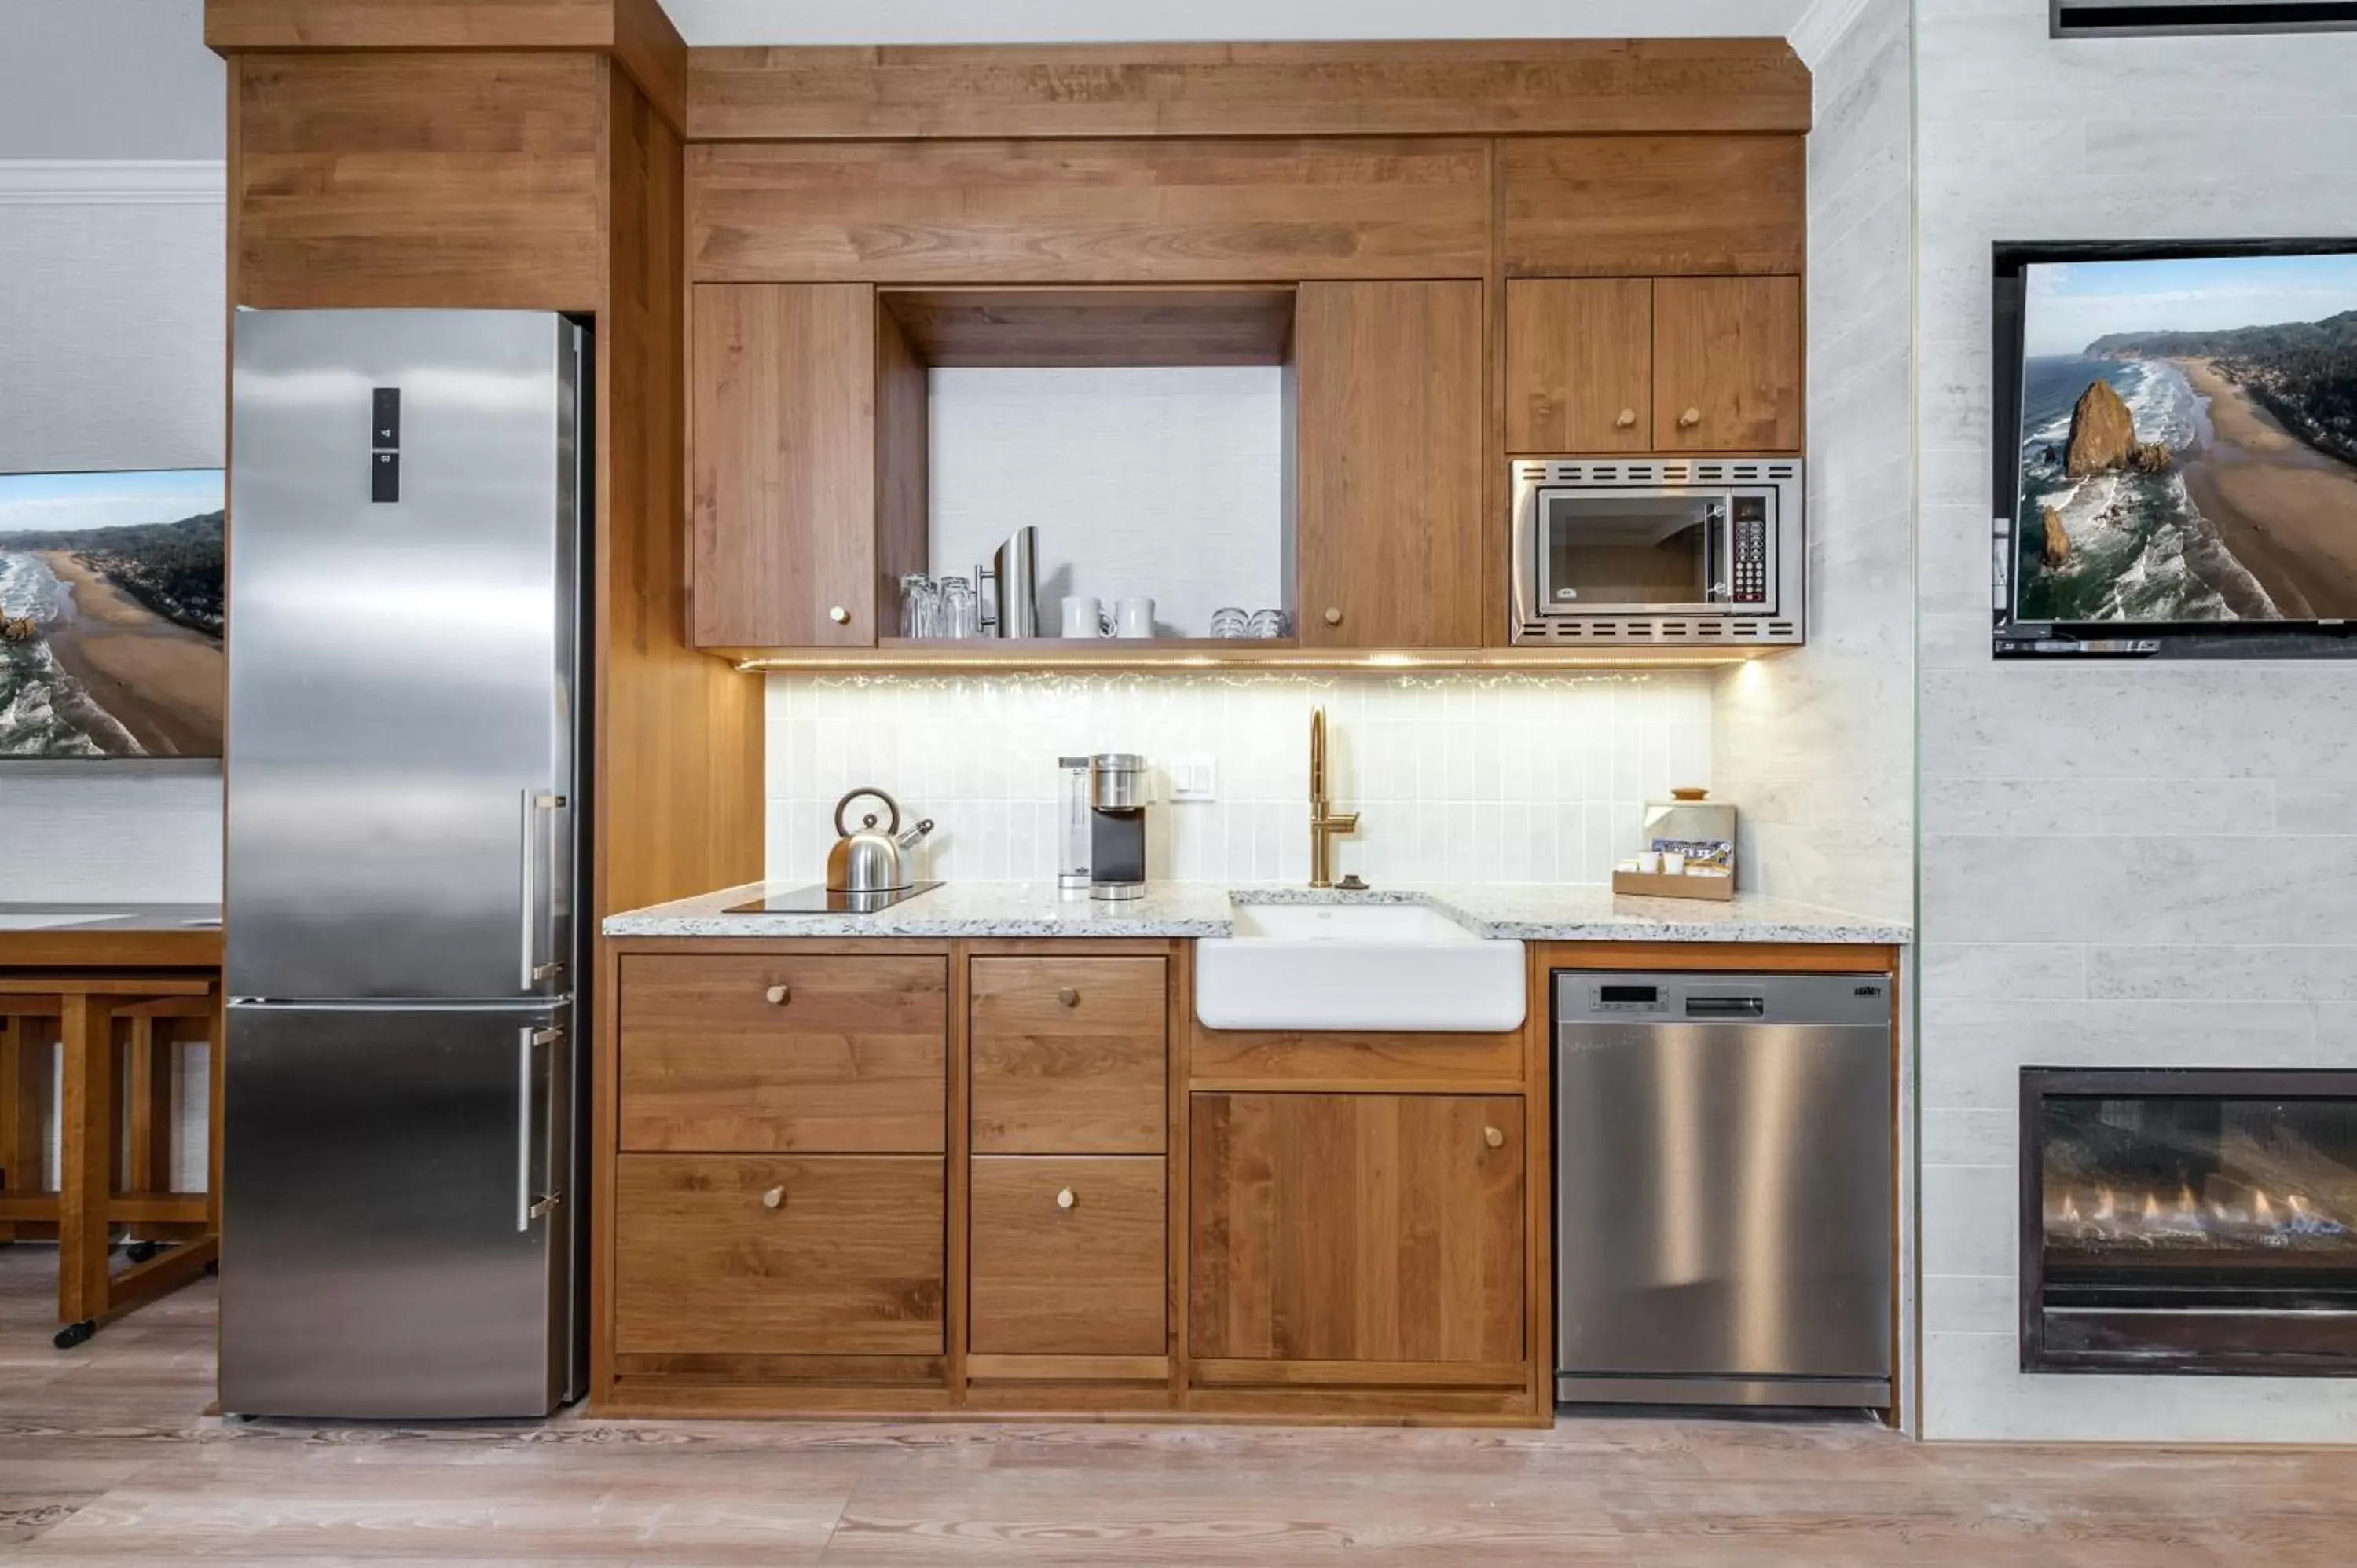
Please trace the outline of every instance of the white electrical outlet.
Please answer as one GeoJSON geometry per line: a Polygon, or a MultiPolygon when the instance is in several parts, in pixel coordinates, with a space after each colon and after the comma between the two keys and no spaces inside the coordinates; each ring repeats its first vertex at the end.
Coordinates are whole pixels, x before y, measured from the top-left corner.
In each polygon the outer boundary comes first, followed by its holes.
{"type": "Polygon", "coordinates": [[[1211,801],[1216,798],[1216,765],[1212,758],[1202,757],[1182,757],[1171,760],[1167,766],[1169,786],[1169,800],[1174,803],[1211,801]]]}

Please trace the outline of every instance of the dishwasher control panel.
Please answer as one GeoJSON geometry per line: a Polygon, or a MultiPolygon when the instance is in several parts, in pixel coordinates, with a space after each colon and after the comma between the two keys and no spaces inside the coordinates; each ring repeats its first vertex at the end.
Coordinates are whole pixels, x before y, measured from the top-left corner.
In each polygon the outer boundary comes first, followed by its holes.
{"type": "Polygon", "coordinates": [[[1889,1021],[1890,983],[1887,975],[1869,973],[1847,975],[1706,972],[1596,972],[1560,971],[1555,973],[1555,1016],[1558,1023],[1585,1021],[1659,1024],[1684,1022],[1797,1023],[1870,1026],[1889,1021]]]}

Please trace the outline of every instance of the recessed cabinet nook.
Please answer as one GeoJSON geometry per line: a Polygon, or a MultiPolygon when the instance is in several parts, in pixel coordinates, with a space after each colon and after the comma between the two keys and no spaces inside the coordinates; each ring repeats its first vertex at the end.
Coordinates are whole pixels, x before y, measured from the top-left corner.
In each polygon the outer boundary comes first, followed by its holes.
{"type": "MultiPolygon", "coordinates": [[[[254,307],[483,307],[573,312],[595,338],[588,900],[599,917],[757,880],[763,865],[761,682],[748,669],[1483,665],[1636,661],[1651,650],[1512,647],[1509,464],[1514,457],[1801,454],[1808,71],[1781,39],[1716,39],[819,49],[685,48],[651,0],[208,0],[207,40],[229,60],[230,303],[254,307]],[[1255,640],[900,639],[899,577],[969,566],[929,558],[936,383],[953,371],[1261,366],[1282,389],[1273,580],[1290,633],[1255,640]]],[[[590,1000],[590,1408],[598,1414],[1057,1414],[1542,1424],[1553,1418],[1548,974],[1558,968],[1892,967],[1894,949],[1532,941],[1526,1024],[1501,1033],[1218,1031],[1196,1019],[1193,940],[1133,937],[785,938],[691,935],[605,939],[590,1000]]]]}

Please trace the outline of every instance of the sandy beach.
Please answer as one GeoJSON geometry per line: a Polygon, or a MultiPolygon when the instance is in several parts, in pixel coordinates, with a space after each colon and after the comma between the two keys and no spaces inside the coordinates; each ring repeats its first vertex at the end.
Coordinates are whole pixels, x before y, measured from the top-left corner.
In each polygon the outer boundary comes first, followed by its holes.
{"type": "Polygon", "coordinates": [[[36,552],[72,594],[73,616],[46,628],[46,639],[60,664],[81,682],[94,701],[125,727],[148,753],[158,756],[221,756],[226,693],[225,660],[221,643],[156,615],[65,551],[36,552]]]}
{"type": "Polygon", "coordinates": [[[2209,399],[2212,438],[2183,465],[2188,490],[2236,559],[2255,575],[2285,617],[2291,618],[2357,618],[2357,468],[2319,452],[2288,431],[2205,359],[2179,361],[2194,391],[2209,399]]]}

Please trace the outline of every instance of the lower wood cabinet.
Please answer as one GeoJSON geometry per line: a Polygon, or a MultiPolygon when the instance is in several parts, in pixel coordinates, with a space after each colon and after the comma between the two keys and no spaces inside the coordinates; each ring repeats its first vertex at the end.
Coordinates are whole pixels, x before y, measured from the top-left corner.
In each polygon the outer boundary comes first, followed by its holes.
{"type": "Polygon", "coordinates": [[[617,1161],[614,1209],[614,1347],[619,1354],[727,1353],[745,1355],[939,1355],[944,1351],[944,1161],[923,1155],[701,1156],[625,1154],[617,1161]]]}
{"type": "Polygon", "coordinates": [[[1168,1119],[1166,960],[1157,956],[977,956],[970,961],[973,1149],[978,1154],[1159,1154],[1166,1148],[1168,1119]]]}
{"type": "Polygon", "coordinates": [[[976,1156],[971,1163],[970,1219],[969,1348],[976,1355],[1161,1356],[1167,1349],[1166,1188],[1164,1158],[1157,1156],[976,1156]]]}
{"type": "MultiPolygon", "coordinates": [[[[1204,1092],[1193,1095],[1190,1122],[1189,1354],[1199,1361],[1468,1363],[1492,1368],[1500,1383],[1521,1380],[1526,1365],[1523,1101],[1517,1095],[1204,1092]]],[[[1208,1369],[1226,1380],[1235,1369],[1208,1369]]]]}
{"type": "Polygon", "coordinates": [[[890,956],[824,953],[630,956],[620,964],[620,1144],[627,1151],[936,1153],[943,1150],[949,961],[939,955],[890,956]]]}

